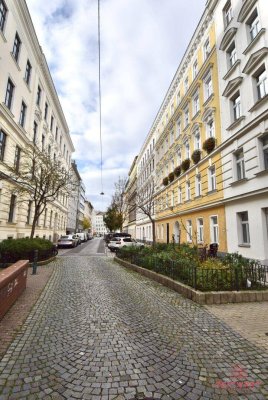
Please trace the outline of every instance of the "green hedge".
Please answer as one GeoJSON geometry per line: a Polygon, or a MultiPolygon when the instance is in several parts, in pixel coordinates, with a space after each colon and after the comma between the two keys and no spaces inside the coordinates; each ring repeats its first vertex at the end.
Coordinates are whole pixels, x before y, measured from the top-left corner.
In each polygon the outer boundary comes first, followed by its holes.
{"type": "Polygon", "coordinates": [[[38,238],[32,238],[34,239],[26,238],[20,239],[6,239],[0,243],[0,263],[10,263],[15,262],[21,259],[28,259],[31,261],[33,260],[34,250],[38,250],[38,260],[43,260],[47,258],[51,257],[51,253],[54,245],[49,240],[38,238]]]}

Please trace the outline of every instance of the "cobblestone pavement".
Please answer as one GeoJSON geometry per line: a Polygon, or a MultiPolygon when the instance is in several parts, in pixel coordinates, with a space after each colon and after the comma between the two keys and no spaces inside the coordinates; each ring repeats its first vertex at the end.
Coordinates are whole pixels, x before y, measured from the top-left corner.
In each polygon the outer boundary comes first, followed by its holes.
{"type": "Polygon", "coordinates": [[[212,305],[206,306],[208,310],[214,314],[217,317],[223,320],[235,330],[239,332],[244,337],[258,346],[264,349],[268,350],[268,306],[267,302],[255,302],[253,303],[242,303],[232,304],[212,305]]]}
{"type": "Polygon", "coordinates": [[[268,354],[242,337],[202,307],[174,292],[137,274],[115,264],[111,258],[99,257],[59,257],[51,280],[27,320],[19,334],[0,363],[0,399],[119,399],[207,399],[268,399],[268,354]]]}

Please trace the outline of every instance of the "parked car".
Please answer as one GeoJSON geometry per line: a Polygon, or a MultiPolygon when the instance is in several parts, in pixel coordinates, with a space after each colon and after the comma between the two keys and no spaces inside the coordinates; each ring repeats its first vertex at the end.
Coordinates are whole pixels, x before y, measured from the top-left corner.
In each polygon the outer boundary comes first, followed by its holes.
{"type": "Polygon", "coordinates": [[[108,248],[113,252],[123,247],[127,246],[144,247],[144,244],[138,242],[130,237],[114,237],[116,238],[112,238],[108,244],[108,248]]]}
{"type": "Polygon", "coordinates": [[[87,232],[87,236],[88,240],[92,240],[94,238],[93,235],[92,235],[88,233],[87,232]]]}
{"type": "Polygon", "coordinates": [[[78,238],[74,235],[71,234],[67,235],[62,235],[58,240],[58,248],[73,247],[73,248],[77,246],[78,244],[78,238]]]}
{"type": "Polygon", "coordinates": [[[88,240],[87,237],[87,233],[83,232],[79,232],[75,234],[80,237],[81,242],[86,242],[88,240]]]}
{"type": "Polygon", "coordinates": [[[125,237],[131,238],[131,234],[123,232],[120,232],[116,233],[109,233],[105,235],[104,239],[107,244],[109,243],[111,239],[119,237],[120,238],[125,238],[123,237],[127,238],[125,237]]]}

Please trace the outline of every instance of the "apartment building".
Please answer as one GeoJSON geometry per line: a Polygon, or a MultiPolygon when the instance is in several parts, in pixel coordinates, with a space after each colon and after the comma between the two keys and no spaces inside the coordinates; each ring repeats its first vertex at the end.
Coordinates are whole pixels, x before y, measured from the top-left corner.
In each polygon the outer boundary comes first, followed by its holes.
{"type": "MultiPolygon", "coordinates": [[[[73,145],[68,128],[46,60],[38,41],[25,0],[0,0],[0,138],[0,171],[4,171],[3,163],[19,163],[20,150],[28,146],[37,146],[53,158],[61,161],[63,169],[69,169],[71,162],[71,156],[74,151],[73,145]]],[[[19,202],[17,198],[11,182],[3,180],[0,184],[0,240],[8,238],[26,237],[30,234],[32,213],[30,201],[19,202]]],[[[49,204],[39,219],[35,235],[55,241],[59,235],[66,232],[68,201],[66,195],[60,195],[53,204],[49,204]]]]}
{"type": "Polygon", "coordinates": [[[218,51],[219,85],[222,116],[222,154],[224,200],[226,215],[227,248],[229,252],[238,252],[246,257],[259,259],[263,262],[268,263],[268,81],[267,77],[268,65],[268,9],[266,0],[219,0],[215,12],[216,36],[218,51]]]}
{"type": "Polygon", "coordinates": [[[128,179],[125,190],[124,197],[124,202],[126,205],[125,213],[124,214],[123,231],[127,233],[131,234],[132,238],[136,238],[136,219],[137,209],[136,205],[137,187],[137,160],[138,156],[136,156],[133,161],[128,174],[128,179]]]}
{"type": "Polygon", "coordinates": [[[80,175],[75,161],[74,160],[71,162],[72,180],[72,192],[70,193],[68,207],[68,214],[66,232],[69,233],[73,233],[83,231],[83,222],[85,210],[85,186],[80,175]]]}
{"type": "Polygon", "coordinates": [[[93,212],[92,216],[93,234],[98,235],[103,235],[107,233],[108,233],[108,231],[103,219],[105,213],[100,211],[97,211],[93,212]]]}

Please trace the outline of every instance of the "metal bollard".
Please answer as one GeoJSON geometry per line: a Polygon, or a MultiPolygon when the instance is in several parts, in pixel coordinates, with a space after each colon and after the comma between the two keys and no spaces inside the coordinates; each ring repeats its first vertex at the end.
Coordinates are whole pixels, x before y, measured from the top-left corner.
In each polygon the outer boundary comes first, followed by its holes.
{"type": "Polygon", "coordinates": [[[34,256],[32,268],[33,269],[32,271],[32,275],[38,274],[37,273],[37,266],[38,254],[38,250],[34,250],[34,256]]]}

